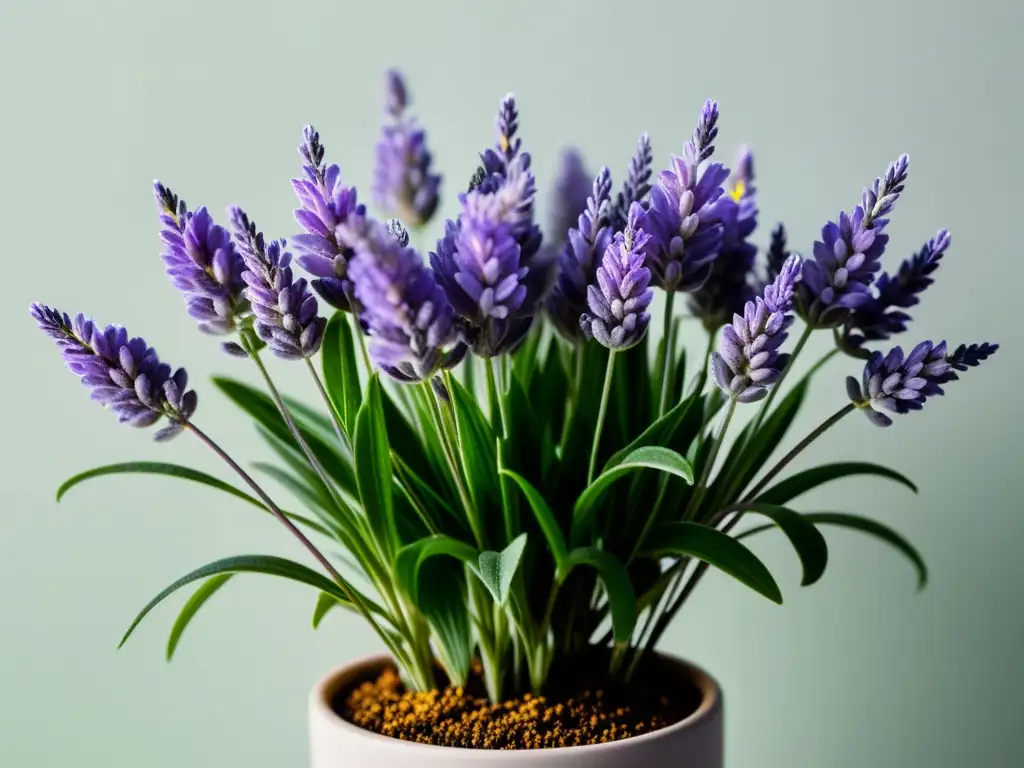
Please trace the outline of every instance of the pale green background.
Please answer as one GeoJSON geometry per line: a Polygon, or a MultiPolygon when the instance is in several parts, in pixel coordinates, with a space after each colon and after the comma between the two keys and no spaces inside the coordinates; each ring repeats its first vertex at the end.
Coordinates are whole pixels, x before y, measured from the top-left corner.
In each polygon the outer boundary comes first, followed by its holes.
{"type": "MultiPolygon", "coordinates": [[[[447,183],[444,213],[475,166],[474,152],[491,140],[492,112],[506,90],[520,95],[522,132],[546,191],[559,147],[576,141],[593,164],[609,163],[619,178],[639,131],[651,131],[659,167],[682,145],[705,96],[722,102],[720,150],[727,160],[740,140],[757,149],[763,244],[772,221],[783,217],[805,252],[821,226],[904,149],[914,158],[909,186],[894,215],[890,268],[943,225],[954,232],[954,246],[917,315],[912,336],[1003,342],[996,360],[950,388],[949,396],[883,433],[856,416],[819,443],[813,459],[864,458],[891,464],[922,482],[920,497],[875,482],[849,482],[807,499],[804,508],[860,510],[891,522],[917,542],[934,570],[931,588],[917,597],[907,563],[855,534],[831,535],[833,562],[822,584],[801,592],[794,557],[778,536],[756,543],[786,589],[787,605],[776,608],[720,574],[708,580],[665,644],[712,669],[727,690],[729,768],[781,767],[1016,766],[1024,764],[1021,657],[1024,524],[1019,507],[1021,218],[1021,7],[1020,3],[898,2],[483,2],[263,3],[0,0],[0,218],[3,224],[3,479],[0,500],[0,763],[4,768],[302,766],[305,759],[305,696],[312,682],[329,668],[378,647],[358,619],[334,615],[318,634],[309,629],[312,593],[259,577],[239,578],[190,629],[174,665],[163,664],[163,646],[176,606],[162,607],[121,653],[113,647],[135,610],[178,574],[222,555],[265,552],[302,556],[272,521],[202,489],[160,479],[112,479],[76,490],[60,507],[52,499],[59,480],[94,464],[134,458],[179,460],[220,473],[213,459],[187,438],[161,448],[95,408],[27,318],[30,299],[89,312],[146,336],[169,362],[187,365],[201,393],[200,423],[242,459],[264,456],[247,424],[205,381],[214,372],[251,373],[197,333],[162,273],[149,181],[157,174],[194,205],[242,202],[273,235],[292,235],[290,178],[299,168],[294,149],[302,123],[313,119],[347,178],[367,190],[385,65],[403,66],[447,183]]],[[[847,362],[820,380],[800,429],[842,403],[847,362]]],[[[289,389],[310,395],[301,371],[278,364],[274,370],[289,389]]]]}

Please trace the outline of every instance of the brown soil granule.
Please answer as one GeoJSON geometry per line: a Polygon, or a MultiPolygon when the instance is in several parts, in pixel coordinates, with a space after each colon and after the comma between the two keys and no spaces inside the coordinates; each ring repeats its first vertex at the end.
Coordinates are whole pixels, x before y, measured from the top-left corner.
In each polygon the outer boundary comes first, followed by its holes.
{"type": "Polygon", "coordinates": [[[695,711],[700,701],[700,692],[684,681],[672,694],[653,695],[650,688],[634,687],[629,697],[594,688],[576,688],[576,695],[523,696],[492,705],[485,697],[452,687],[424,692],[407,691],[394,668],[384,670],[376,680],[366,682],[353,690],[339,692],[334,708],[348,720],[361,727],[380,734],[414,742],[443,746],[483,749],[528,749],[590,745],[614,741],[650,732],[679,721],[695,711]]]}

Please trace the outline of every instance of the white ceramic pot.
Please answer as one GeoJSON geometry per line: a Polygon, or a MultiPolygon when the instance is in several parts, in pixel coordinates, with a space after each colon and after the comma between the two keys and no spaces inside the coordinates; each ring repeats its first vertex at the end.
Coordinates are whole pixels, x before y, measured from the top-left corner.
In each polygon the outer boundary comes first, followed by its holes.
{"type": "Polygon", "coordinates": [[[689,678],[702,693],[702,700],[697,710],[687,718],[673,725],[650,733],[619,741],[591,746],[510,751],[477,750],[421,745],[373,733],[347,722],[330,705],[339,692],[375,677],[390,661],[387,656],[374,656],[335,670],[320,681],[310,694],[309,711],[311,768],[458,768],[464,766],[485,766],[492,768],[565,768],[572,766],[596,768],[723,768],[723,703],[721,690],[715,680],[701,669],[687,662],[668,656],[661,656],[661,663],[676,667],[676,672],[689,678]]]}

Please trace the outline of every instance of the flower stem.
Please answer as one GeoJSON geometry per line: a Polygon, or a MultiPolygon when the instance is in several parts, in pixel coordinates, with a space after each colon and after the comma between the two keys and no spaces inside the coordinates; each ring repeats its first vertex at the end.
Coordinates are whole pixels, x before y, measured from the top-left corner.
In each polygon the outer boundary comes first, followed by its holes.
{"type": "Polygon", "coordinates": [[[307,358],[305,362],[321,397],[327,408],[336,436],[341,444],[351,448],[350,438],[340,421],[338,415],[312,362],[307,358]]]}
{"type": "Polygon", "coordinates": [[[813,325],[807,324],[803,332],[799,338],[787,364],[772,387],[763,405],[758,414],[753,428],[749,434],[752,437],[760,427],[770,409],[771,405],[780,389],[783,382],[792,368],[797,357],[807,342],[814,329],[813,325]]]}
{"type": "Polygon", "coordinates": [[[588,471],[587,482],[588,487],[593,480],[595,472],[603,427],[605,421],[613,376],[616,354],[616,350],[610,350],[607,364],[606,372],[593,441],[588,471]]]}
{"type": "Polygon", "coordinates": [[[736,399],[732,398],[717,437],[714,442],[707,460],[702,470],[701,475],[688,504],[683,519],[689,519],[698,512],[707,490],[707,485],[713,466],[730,425],[736,408],[736,399]]]}
{"type": "Polygon", "coordinates": [[[359,342],[362,360],[364,364],[367,378],[372,375],[372,364],[368,352],[364,333],[357,316],[353,313],[352,318],[355,335],[359,342]]]}
{"type": "Polygon", "coordinates": [[[658,414],[659,418],[664,415],[667,409],[670,392],[670,382],[672,377],[670,370],[673,360],[674,343],[673,324],[673,309],[676,291],[668,291],[666,299],[663,332],[663,340],[664,350],[661,370],[662,378],[658,414]]]}

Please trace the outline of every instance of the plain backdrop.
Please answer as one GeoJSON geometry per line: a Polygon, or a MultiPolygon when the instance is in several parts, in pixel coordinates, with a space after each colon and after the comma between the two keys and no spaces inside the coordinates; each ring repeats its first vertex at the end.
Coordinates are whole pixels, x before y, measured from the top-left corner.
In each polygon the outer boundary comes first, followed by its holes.
{"type": "MultiPolygon", "coordinates": [[[[954,243],[905,340],[1000,341],[1000,355],[949,388],[948,396],[884,432],[854,416],[820,442],[805,460],[867,459],[893,466],[921,483],[919,496],[880,481],[848,481],[802,499],[801,509],[859,511],[889,522],[918,545],[932,568],[930,587],[918,595],[910,566],[887,548],[852,533],[830,532],[831,566],[821,583],[802,591],[796,561],[781,536],[765,536],[754,545],[776,573],[788,601],[776,607],[721,574],[709,577],[665,640],[665,647],[707,666],[726,689],[729,768],[992,767],[1024,765],[1020,700],[1024,523],[1020,506],[1021,251],[1022,5],[1008,2],[580,2],[201,2],[0,0],[0,318],[3,328],[0,514],[0,764],[6,768],[182,768],[303,766],[305,759],[305,697],[313,681],[330,668],[378,647],[359,619],[338,613],[313,632],[311,591],[258,576],[236,578],[194,622],[170,666],[163,661],[165,638],[183,594],[159,608],[121,652],[114,647],[134,612],[175,577],[218,556],[267,552],[303,557],[273,521],[211,491],[160,478],[113,477],[75,490],[58,506],[53,493],[63,478],[95,464],[138,458],[178,461],[221,474],[213,459],[187,438],[161,447],[94,407],[27,316],[32,299],[127,325],[175,365],[188,365],[201,400],[197,419],[241,460],[266,458],[252,428],[207,382],[215,372],[251,378],[252,371],[197,332],[163,273],[150,182],[157,175],[194,206],[240,203],[275,237],[295,234],[289,178],[300,170],[295,149],[303,122],[314,121],[346,178],[367,192],[387,65],[402,67],[446,182],[442,214],[451,215],[480,149],[492,141],[493,112],[506,91],[520,96],[523,141],[534,156],[545,208],[559,149],[576,144],[594,168],[608,163],[619,180],[639,132],[651,131],[658,167],[681,148],[706,96],[721,101],[720,153],[727,162],[741,141],[755,149],[763,246],[774,221],[785,220],[795,247],[807,253],[823,222],[858,202],[860,191],[903,150],[912,154],[910,181],[892,219],[889,269],[944,226],[954,243]]],[[[843,377],[858,365],[838,360],[820,378],[796,432],[805,431],[844,401],[843,377]]],[[[303,372],[280,363],[273,370],[284,387],[308,400],[313,396],[303,372]]]]}

